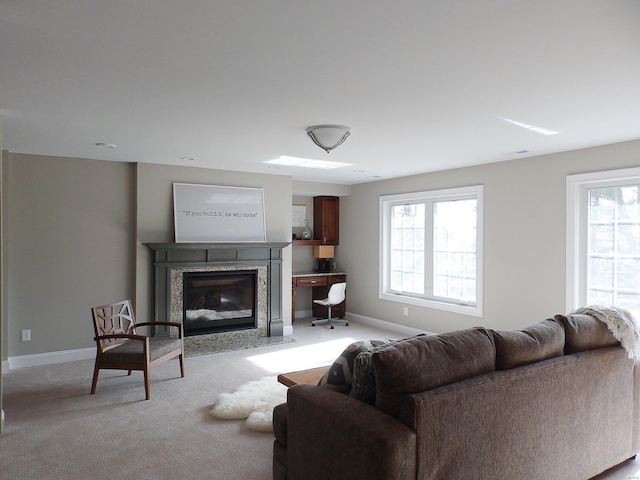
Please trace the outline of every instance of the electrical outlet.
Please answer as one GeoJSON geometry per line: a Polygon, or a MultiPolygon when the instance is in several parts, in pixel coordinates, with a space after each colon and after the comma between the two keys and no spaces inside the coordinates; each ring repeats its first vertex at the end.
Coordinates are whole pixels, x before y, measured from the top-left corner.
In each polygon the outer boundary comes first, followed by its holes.
{"type": "Polygon", "coordinates": [[[25,329],[27,330],[21,330],[21,339],[23,342],[30,341],[31,341],[31,330],[29,329],[25,329]]]}
{"type": "Polygon", "coordinates": [[[408,316],[409,311],[408,307],[404,307],[403,311],[403,315],[406,316],[408,316]]]}

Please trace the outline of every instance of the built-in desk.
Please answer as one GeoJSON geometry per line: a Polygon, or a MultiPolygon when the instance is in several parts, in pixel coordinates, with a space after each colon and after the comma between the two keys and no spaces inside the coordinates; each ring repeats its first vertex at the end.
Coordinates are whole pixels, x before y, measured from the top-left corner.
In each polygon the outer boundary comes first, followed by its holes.
{"type": "MultiPolygon", "coordinates": [[[[312,299],[322,299],[327,298],[328,291],[331,285],[335,283],[346,282],[346,272],[329,272],[325,273],[313,272],[294,272],[292,275],[292,324],[295,320],[295,290],[299,287],[313,287],[312,299]]],[[[313,317],[326,318],[328,311],[327,307],[313,303],[313,317]]],[[[342,318],[344,317],[346,310],[346,300],[332,309],[332,316],[342,318]]]]}

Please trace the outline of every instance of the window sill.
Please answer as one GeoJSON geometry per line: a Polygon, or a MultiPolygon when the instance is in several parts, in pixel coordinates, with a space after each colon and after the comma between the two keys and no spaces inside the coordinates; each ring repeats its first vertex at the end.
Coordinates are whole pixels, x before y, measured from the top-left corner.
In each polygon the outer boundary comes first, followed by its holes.
{"type": "Polygon", "coordinates": [[[381,293],[378,297],[382,300],[385,300],[439,310],[477,317],[483,317],[482,305],[477,305],[471,306],[435,301],[434,300],[420,299],[413,297],[405,296],[398,294],[381,293]]]}

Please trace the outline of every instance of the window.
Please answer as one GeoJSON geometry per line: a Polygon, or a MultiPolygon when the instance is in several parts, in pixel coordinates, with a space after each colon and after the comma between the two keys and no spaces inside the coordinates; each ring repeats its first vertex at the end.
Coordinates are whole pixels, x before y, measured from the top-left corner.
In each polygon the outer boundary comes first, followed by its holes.
{"type": "Polygon", "coordinates": [[[614,306],[629,310],[636,318],[640,318],[640,168],[568,176],[567,184],[567,311],[588,305],[614,306]]]}
{"type": "Polygon", "coordinates": [[[380,298],[388,300],[435,308],[478,316],[482,316],[482,202],[483,186],[475,186],[453,189],[384,196],[380,196],[381,245],[380,298]]]}

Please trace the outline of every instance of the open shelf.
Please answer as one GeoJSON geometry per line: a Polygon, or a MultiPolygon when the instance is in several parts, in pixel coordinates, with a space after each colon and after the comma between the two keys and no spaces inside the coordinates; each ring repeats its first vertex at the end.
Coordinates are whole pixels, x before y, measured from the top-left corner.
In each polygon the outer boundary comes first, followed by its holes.
{"type": "Polygon", "coordinates": [[[296,239],[298,240],[293,240],[293,245],[296,246],[317,246],[322,244],[320,240],[302,240],[296,239]]]}

